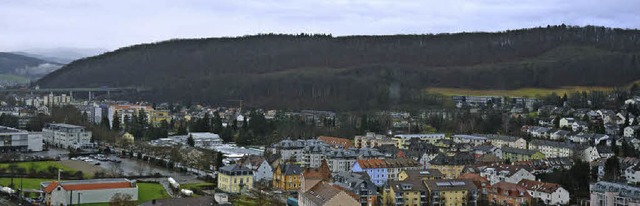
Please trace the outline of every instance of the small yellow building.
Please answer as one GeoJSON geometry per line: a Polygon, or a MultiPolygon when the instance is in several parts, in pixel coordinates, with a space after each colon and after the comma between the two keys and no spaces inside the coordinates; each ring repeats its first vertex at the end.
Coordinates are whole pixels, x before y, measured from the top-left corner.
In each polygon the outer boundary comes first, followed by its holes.
{"type": "Polygon", "coordinates": [[[299,165],[290,163],[283,164],[279,164],[273,173],[273,178],[272,182],[274,187],[284,191],[294,191],[299,189],[301,184],[301,175],[303,171],[299,165]]]}
{"type": "Polygon", "coordinates": [[[218,175],[218,182],[217,187],[221,190],[228,193],[239,193],[242,191],[247,191],[253,188],[253,171],[246,167],[237,164],[229,165],[220,168],[218,175]]]}
{"type": "Polygon", "coordinates": [[[151,110],[150,113],[150,118],[149,120],[150,124],[156,127],[161,126],[163,121],[166,121],[168,124],[170,121],[169,111],[167,110],[151,110]]]}
{"type": "Polygon", "coordinates": [[[477,201],[479,196],[477,189],[475,185],[472,181],[468,180],[456,179],[450,180],[428,180],[424,181],[427,191],[429,204],[432,205],[452,206],[467,205],[477,205],[477,201]]]}

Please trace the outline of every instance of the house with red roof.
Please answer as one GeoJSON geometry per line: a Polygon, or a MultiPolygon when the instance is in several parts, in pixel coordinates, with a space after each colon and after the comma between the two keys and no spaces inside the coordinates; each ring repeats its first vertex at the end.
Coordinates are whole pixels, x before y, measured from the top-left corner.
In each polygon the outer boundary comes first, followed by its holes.
{"type": "Polygon", "coordinates": [[[122,178],[115,178],[113,179],[100,179],[82,180],[60,181],[42,182],[40,186],[43,193],[46,205],[67,205],[81,203],[81,204],[90,203],[108,203],[117,194],[126,196],[130,196],[132,201],[138,201],[138,188],[136,182],[134,181],[122,178]]]}
{"type": "Polygon", "coordinates": [[[491,190],[488,198],[490,203],[497,205],[507,205],[511,206],[522,205],[530,205],[532,197],[524,187],[514,183],[504,182],[500,182],[491,186],[491,190]]]}
{"type": "Polygon", "coordinates": [[[538,199],[542,202],[547,205],[565,205],[569,203],[570,199],[570,195],[568,191],[558,184],[524,179],[517,184],[524,187],[525,187],[529,193],[533,198],[538,199]]]}

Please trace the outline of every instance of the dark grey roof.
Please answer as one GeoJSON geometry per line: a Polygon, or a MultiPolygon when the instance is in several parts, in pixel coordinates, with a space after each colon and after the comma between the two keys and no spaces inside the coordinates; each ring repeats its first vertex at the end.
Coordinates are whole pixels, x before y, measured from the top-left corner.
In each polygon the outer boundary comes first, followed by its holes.
{"type": "Polygon", "coordinates": [[[519,154],[528,155],[532,155],[536,153],[538,151],[533,150],[529,150],[516,148],[508,147],[502,147],[502,150],[503,154],[506,153],[519,154]]]}
{"type": "Polygon", "coordinates": [[[554,147],[563,148],[574,148],[574,144],[573,144],[566,142],[551,141],[547,140],[546,140],[535,139],[530,142],[530,145],[541,145],[554,147]]]}
{"type": "Polygon", "coordinates": [[[640,199],[640,188],[624,184],[615,183],[603,181],[601,181],[591,185],[590,190],[593,192],[598,192],[602,193],[607,192],[619,192],[618,196],[625,197],[633,199],[638,200],[640,199]]]}
{"type": "Polygon", "coordinates": [[[440,165],[464,165],[471,164],[475,162],[475,158],[470,154],[466,152],[461,152],[457,153],[453,156],[448,156],[444,154],[438,154],[435,158],[430,161],[431,164],[440,165]]]}
{"type": "Polygon", "coordinates": [[[220,168],[220,171],[235,172],[252,172],[252,170],[246,167],[242,166],[238,164],[233,164],[225,166],[224,166],[220,168]]]}
{"type": "Polygon", "coordinates": [[[296,164],[284,164],[286,165],[281,165],[281,169],[285,174],[286,175],[297,175],[302,174],[303,169],[298,165],[296,164]]]}

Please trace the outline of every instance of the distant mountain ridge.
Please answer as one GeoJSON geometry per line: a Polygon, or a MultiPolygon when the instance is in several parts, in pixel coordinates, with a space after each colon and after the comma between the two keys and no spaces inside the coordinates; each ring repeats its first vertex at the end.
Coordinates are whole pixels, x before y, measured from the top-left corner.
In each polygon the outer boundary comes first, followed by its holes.
{"type": "Polygon", "coordinates": [[[13,53],[22,55],[62,64],[67,64],[75,60],[87,57],[98,55],[103,53],[107,51],[106,49],[94,48],[81,48],[61,47],[56,48],[35,48],[27,49],[20,51],[10,52],[13,53]]]}
{"type": "Polygon", "coordinates": [[[215,104],[241,98],[250,105],[281,108],[309,108],[342,110],[387,108],[400,104],[424,105],[433,100],[423,95],[425,87],[444,87],[486,89],[512,89],[530,87],[552,88],[566,86],[620,86],[640,79],[640,31],[589,26],[583,27],[550,26],[545,28],[523,29],[492,33],[483,32],[429,35],[359,36],[334,37],[329,35],[261,35],[230,38],[186,39],[131,46],[73,62],[39,80],[37,84],[43,87],[112,87],[139,86],[152,89],[143,98],[159,101],[201,102],[215,104]]]}
{"type": "Polygon", "coordinates": [[[35,80],[45,75],[62,67],[62,64],[22,55],[18,54],[4,52],[0,52],[0,85],[6,86],[15,84],[26,83],[30,80],[35,80]]]}

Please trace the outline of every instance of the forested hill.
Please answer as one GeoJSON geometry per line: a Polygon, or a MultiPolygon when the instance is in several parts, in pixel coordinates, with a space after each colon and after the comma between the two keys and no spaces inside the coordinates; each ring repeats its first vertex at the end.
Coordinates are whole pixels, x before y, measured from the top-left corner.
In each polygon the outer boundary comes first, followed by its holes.
{"type": "Polygon", "coordinates": [[[234,99],[242,99],[250,105],[272,107],[331,109],[349,109],[386,108],[392,105],[410,103],[421,104],[427,101],[418,94],[426,87],[445,87],[503,89],[530,87],[589,86],[618,86],[640,79],[640,31],[594,27],[577,27],[554,26],[543,28],[525,29],[494,33],[468,33],[424,35],[366,36],[333,37],[328,35],[261,35],[241,37],[175,40],[133,46],[96,56],[75,61],[41,79],[38,83],[41,87],[63,87],[140,86],[152,89],[144,97],[159,101],[201,102],[215,104],[234,99]]]}

